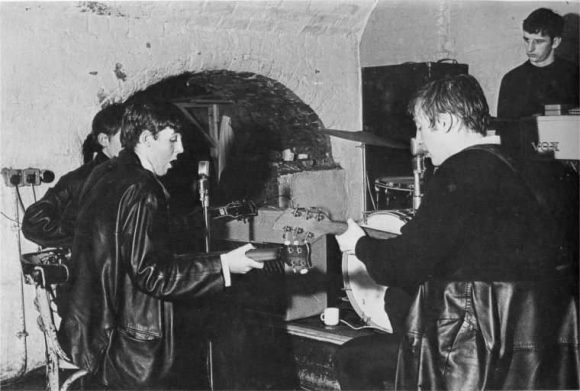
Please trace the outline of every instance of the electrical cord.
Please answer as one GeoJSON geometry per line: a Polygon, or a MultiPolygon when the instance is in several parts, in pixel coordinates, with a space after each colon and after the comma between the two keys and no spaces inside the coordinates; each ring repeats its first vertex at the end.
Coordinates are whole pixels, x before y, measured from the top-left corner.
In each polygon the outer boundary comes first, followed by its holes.
{"type": "Polygon", "coordinates": [[[18,186],[16,186],[15,189],[19,203],[20,207],[21,207],[23,212],[26,210],[26,209],[23,202],[18,186]]]}
{"type": "Polygon", "coordinates": [[[342,319],[340,319],[340,323],[342,323],[354,330],[371,329],[379,330],[380,331],[384,331],[384,330],[378,327],[373,326],[369,326],[367,325],[358,327],[354,326],[348,322],[342,319]]]}
{"type": "Polygon", "coordinates": [[[8,220],[14,223],[19,227],[20,227],[20,222],[15,219],[12,218],[3,212],[0,212],[0,214],[8,220]]]}

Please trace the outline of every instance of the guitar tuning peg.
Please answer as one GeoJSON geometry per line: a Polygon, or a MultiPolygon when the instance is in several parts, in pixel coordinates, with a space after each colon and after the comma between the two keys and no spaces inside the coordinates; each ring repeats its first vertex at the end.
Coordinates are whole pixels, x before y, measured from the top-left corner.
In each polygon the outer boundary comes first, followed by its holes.
{"type": "Polygon", "coordinates": [[[306,243],[310,241],[314,236],[315,235],[311,232],[307,232],[305,236],[305,238],[304,242],[306,243]]]}

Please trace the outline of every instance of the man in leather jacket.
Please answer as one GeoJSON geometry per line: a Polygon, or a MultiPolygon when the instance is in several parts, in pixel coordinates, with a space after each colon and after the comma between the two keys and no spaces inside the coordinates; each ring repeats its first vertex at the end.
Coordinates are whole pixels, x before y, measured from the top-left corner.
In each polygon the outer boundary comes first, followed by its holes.
{"type": "Polygon", "coordinates": [[[464,390],[499,389],[577,389],[579,385],[577,286],[578,276],[568,272],[570,279],[562,278],[560,271],[570,266],[560,249],[555,221],[549,216],[517,166],[486,134],[488,106],[479,83],[470,75],[461,75],[431,82],[420,89],[410,106],[417,128],[417,138],[422,141],[436,169],[428,184],[415,217],[402,228],[400,236],[386,240],[372,239],[353,221],[349,219],[347,232],[336,237],[342,251],[353,251],[366,266],[370,275],[377,283],[392,286],[419,286],[408,314],[399,346],[395,384],[398,389],[441,389],[464,390]]]}
{"type": "Polygon", "coordinates": [[[73,265],[72,277],[73,281],[71,300],[65,312],[59,338],[75,364],[90,371],[105,386],[112,389],[165,389],[171,387],[177,341],[175,337],[173,301],[191,302],[222,291],[231,284],[230,273],[242,274],[264,265],[245,256],[246,251],[254,247],[248,244],[226,253],[193,254],[176,257],[171,251],[168,234],[168,194],[158,178],[166,174],[172,163],[183,150],[180,133],[179,112],[170,104],[141,102],[127,105],[124,113],[121,139],[124,149],[119,156],[97,167],[85,183],[82,191],[72,251],[73,265]]]}

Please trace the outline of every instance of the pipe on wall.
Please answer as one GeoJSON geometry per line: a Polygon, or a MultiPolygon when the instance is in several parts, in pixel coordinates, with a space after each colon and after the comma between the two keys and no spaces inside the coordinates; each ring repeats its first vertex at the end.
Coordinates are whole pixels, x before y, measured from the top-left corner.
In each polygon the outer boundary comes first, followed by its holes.
{"type": "MultiPolygon", "coordinates": [[[[1,372],[0,381],[2,385],[17,380],[26,373],[28,365],[27,348],[27,341],[28,333],[26,327],[25,307],[24,288],[24,277],[20,272],[19,294],[20,304],[18,314],[18,319],[19,329],[16,333],[17,340],[21,342],[21,347],[20,354],[11,349],[10,351],[11,355],[9,359],[11,364],[9,369],[1,372]]],[[[15,218],[14,220],[17,244],[18,256],[18,262],[20,262],[20,257],[22,253],[20,219],[19,207],[21,207],[20,200],[17,188],[14,188],[15,202],[15,218]]]]}

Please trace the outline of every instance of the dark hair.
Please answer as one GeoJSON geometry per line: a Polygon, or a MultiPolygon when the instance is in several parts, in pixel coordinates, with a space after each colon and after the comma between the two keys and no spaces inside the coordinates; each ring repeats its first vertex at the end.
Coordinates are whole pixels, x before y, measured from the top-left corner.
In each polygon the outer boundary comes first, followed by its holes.
{"type": "Polygon", "coordinates": [[[540,8],[533,11],[523,22],[523,30],[528,33],[545,35],[551,38],[562,37],[564,22],[563,17],[551,10],[546,8],[540,8]]]}
{"type": "Polygon", "coordinates": [[[485,96],[481,87],[477,80],[471,75],[459,75],[433,81],[425,85],[417,91],[409,103],[408,108],[409,113],[414,115],[417,109],[421,110],[429,120],[431,126],[434,126],[439,114],[446,113],[452,114],[460,118],[467,127],[478,133],[485,135],[489,122],[489,108],[485,96]]]}
{"type": "Polygon", "coordinates": [[[84,163],[91,161],[95,152],[100,152],[102,148],[98,141],[98,136],[101,132],[109,136],[113,136],[119,132],[121,128],[122,117],[123,113],[123,105],[115,103],[104,108],[94,116],[92,124],[92,131],[86,138],[83,144],[82,150],[84,163]]]}
{"type": "Polygon", "coordinates": [[[176,106],[167,102],[142,101],[127,104],[123,117],[123,124],[121,136],[121,143],[126,150],[133,150],[137,144],[140,136],[144,130],[148,130],[156,137],[157,133],[169,126],[179,133],[183,126],[182,114],[176,106]]]}

